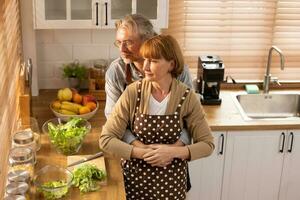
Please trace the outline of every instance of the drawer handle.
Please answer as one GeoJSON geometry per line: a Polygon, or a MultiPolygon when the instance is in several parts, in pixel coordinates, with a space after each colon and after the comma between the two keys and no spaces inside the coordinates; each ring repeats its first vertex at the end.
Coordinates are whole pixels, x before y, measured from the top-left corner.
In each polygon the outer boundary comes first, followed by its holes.
{"type": "Polygon", "coordinates": [[[281,135],[283,139],[282,140],[281,148],[280,148],[279,152],[282,153],[283,153],[285,141],[285,135],[282,131],[281,135]]]}
{"type": "Polygon", "coordinates": [[[218,153],[219,155],[223,155],[224,149],[224,134],[222,134],[220,135],[221,141],[221,148],[219,152],[218,153]]]}
{"type": "Polygon", "coordinates": [[[293,152],[292,151],[293,146],[294,136],[293,132],[290,132],[291,139],[290,146],[288,150],[289,153],[293,152]]]}
{"type": "Polygon", "coordinates": [[[105,25],[108,25],[108,4],[109,3],[105,2],[105,25]]]}
{"type": "Polygon", "coordinates": [[[96,4],[96,26],[100,25],[99,24],[99,15],[98,11],[99,7],[99,3],[97,1],[96,4]]]}

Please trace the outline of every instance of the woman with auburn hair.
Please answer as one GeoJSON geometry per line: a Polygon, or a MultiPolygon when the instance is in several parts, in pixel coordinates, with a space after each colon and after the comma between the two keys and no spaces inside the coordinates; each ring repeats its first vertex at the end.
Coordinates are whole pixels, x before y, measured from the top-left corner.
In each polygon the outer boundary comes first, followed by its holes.
{"type": "Polygon", "coordinates": [[[100,147],[105,151],[113,153],[121,157],[126,160],[122,164],[127,199],[178,199],[182,200],[186,198],[187,161],[198,159],[210,155],[214,149],[213,138],[200,102],[195,93],[182,83],[175,78],[183,71],[183,57],[179,46],[177,42],[172,36],[166,35],[158,35],[146,41],[141,47],[140,52],[145,59],[143,67],[145,78],[128,86],[116,104],[112,113],[103,128],[99,141],[100,147]],[[127,127],[131,129],[134,135],[139,140],[150,148],[142,148],[130,145],[121,140],[127,127]],[[193,144],[182,146],[176,146],[172,145],[179,139],[182,128],[186,128],[188,132],[193,140],[193,144]]]}

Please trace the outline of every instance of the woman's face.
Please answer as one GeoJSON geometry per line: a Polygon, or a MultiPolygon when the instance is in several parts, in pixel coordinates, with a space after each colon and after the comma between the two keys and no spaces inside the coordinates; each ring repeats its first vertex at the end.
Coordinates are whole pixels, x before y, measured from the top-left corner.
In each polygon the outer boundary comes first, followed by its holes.
{"type": "Polygon", "coordinates": [[[146,79],[152,81],[159,82],[164,80],[168,80],[166,78],[172,77],[171,72],[172,71],[174,66],[174,60],[168,61],[163,58],[157,59],[144,58],[144,64],[143,68],[145,76],[146,79]]]}

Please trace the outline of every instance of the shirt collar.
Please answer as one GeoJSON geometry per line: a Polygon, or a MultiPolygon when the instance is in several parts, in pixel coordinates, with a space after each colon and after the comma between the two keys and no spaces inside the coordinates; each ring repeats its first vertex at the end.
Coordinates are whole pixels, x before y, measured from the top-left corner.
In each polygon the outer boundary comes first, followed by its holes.
{"type": "Polygon", "coordinates": [[[144,78],[143,75],[137,68],[134,64],[135,63],[130,63],[131,71],[132,71],[132,75],[134,79],[140,79],[144,78]]]}

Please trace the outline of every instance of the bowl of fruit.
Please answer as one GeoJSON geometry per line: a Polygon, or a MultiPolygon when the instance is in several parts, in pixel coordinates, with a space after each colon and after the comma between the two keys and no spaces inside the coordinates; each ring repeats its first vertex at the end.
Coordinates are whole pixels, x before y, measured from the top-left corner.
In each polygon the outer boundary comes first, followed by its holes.
{"type": "Polygon", "coordinates": [[[59,90],[57,95],[57,99],[52,102],[51,101],[50,108],[52,112],[53,112],[55,116],[63,120],[64,121],[66,121],[71,118],[76,117],[84,118],[84,119],[88,120],[93,117],[96,113],[99,107],[99,103],[97,101],[95,97],[89,94],[85,95],[82,95],[77,92],[77,90],[68,88],[64,88],[59,90]]]}

